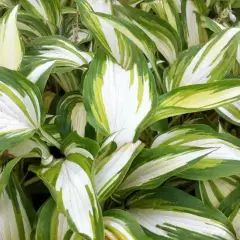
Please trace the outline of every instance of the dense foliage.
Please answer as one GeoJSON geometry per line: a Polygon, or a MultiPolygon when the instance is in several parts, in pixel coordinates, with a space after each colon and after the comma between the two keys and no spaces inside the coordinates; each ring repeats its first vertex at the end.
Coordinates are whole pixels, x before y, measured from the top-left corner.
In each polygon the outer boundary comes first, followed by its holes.
{"type": "Polygon", "coordinates": [[[240,54],[240,0],[20,0],[0,0],[0,171],[0,240],[105,240],[148,240],[152,239],[195,240],[229,240],[240,239],[240,54]]]}

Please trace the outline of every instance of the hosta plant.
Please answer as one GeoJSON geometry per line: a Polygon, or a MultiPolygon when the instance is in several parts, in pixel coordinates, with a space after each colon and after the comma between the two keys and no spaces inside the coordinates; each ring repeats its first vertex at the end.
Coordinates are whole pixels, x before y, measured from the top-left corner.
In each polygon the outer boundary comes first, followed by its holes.
{"type": "Polygon", "coordinates": [[[185,240],[240,240],[240,42],[240,0],[202,0],[0,0],[0,214],[0,240],[155,240],[162,239],[185,240]]]}

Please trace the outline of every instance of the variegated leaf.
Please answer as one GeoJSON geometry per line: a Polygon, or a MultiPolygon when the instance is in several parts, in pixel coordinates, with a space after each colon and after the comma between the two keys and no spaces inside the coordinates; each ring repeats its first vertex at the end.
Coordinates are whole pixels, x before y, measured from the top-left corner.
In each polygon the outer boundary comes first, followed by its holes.
{"type": "Polygon", "coordinates": [[[56,61],[46,60],[38,60],[40,61],[33,62],[26,66],[20,69],[20,72],[30,81],[36,84],[43,93],[45,88],[45,87],[50,75],[54,65],[56,61]]]}
{"type": "MultiPolygon", "coordinates": [[[[220,107],[217,109],[216,110],[220,116],[221,116],[225,119],[234,124],[238,126],[240,126],[240,101],[236,101],[229,104],[224,105],[221,107],[220,107]]],[[[228,81],[227,79],[226,81],[228,81]]]]}
{"type": "Polygon", "coordinates": [[[21,44],[19,33],[17,27],[17,19],[18,5],[11,10],[7,11],[4,16],[0,19],[0,66],[2,66],[13,70],[17,70],[22,60],[23,54],[23,50],[21,44]]]}
{"type": "Polygon", "coordinates": [[[177,33],[168,22],[157,17],[151,14],[130,7],[124,6],[116,6],[116,11],[122,12],[128,16],[138,28],[148,35],[151,40],[155,43],[156,47],[160,53],[164,56],[167,61],[171,64],[176,60],[178,52],[181,51],[181,41],[177,33]]]}
{"type": "Polygon", "coordinates": [[[215,33],[218,33],[225,29],[226,29],[226,27],[219,23],[215,20],[210,18],[203,15],[201,15],[201,20],[204,27],[209,29],[215,33]]]}
{"type": "Polygon", "coordinates": [[[110,58],[105,56],[102,52],[98,52],[95,56],[93,61],[87,74],[84,83],[84,102],[88,115],[88,120],[95,128],[100,130],[107,135],[118,133],[116,137],[118,138],[117,142],[119,146],[133,141],[136,131],[141,123],[149,113],[155,104],[155,96],[156,98],[154,83],[154,79],[151,73],[148,69],[144,57],[139,57],[136,64],[129,70],[125,70],[120,66],[112,61],[110,58]]]}
{"type": "Polygon", "coordinates": [[[11,147],[31,136],[41,125],[43,119],[42,108],[42,102],[40,93],[38,88],[24,77],[20,74],[14,71],[4,68],[0,68],[0,130],[0,151],[11,147]]]}
{"type": "Polygon", "coordinates": [[[9,8],[13,7],[12,6],[12,4],[10,0],[2,0],[0,3],[0,9],[9,8]]]}
{"type": "Polygon", "coordinates": [[[139,189],[148,189],[155,188],[161,185],[164,181],[173,176],[191,167],[197,163],[201,158],[214,151],[214,148],[183,147],[175,146],[161,146],[156,148],[150,149],[146,149],[140,153],[134,161],[126,177],[122,183],[117,190],[117,194],[121,194],[139,189]]]}
{"type": "Polygon", "coordinates": [[[17,26],[19,30],[21,35],[26,38],[26,42],[30,41],[29,40],[29,38],[34,38],[39,37],[52,35],[51,30],[47,24],[44,20],[40,19],[36,16],[30,13],[28,13],[24,11],[19,11],[17,18],[17,26]]]}
{"type": "Polygon", "coordinates": [[[204,0],[181,0],[181,10],[183,18],[183,24],[185,32],[185,38],[189,48],[190,47],[197,45],[201,43],[205,43],[207,40],[207,33],[205,29],[203,27],[201,23],[201,19],[199,13],[203,14],[207,12],[207,9],[204,0]]]}
{"type": "Polygon", "coordinates": [[[147,240],[149,239],[145,234],[141,227],[134,218],[128,213],[122,210],[117,209],[115,210],[109,210],[104,212],[104,216],[103,221],[104,219],[104,224],[105,238],[109,239],[110,240],[118,239],[135,240],[147,240]]]}
{"type": "Polygon", "coordinates": [[[217,80],[221,80],[224,75],[229,72],[236,57],[237,47],[237,43],[240,38],[240,28],[230,28],[220,32],[204,45],[201,47],[198,46],[190,49],[182,54],[174,64],[170,68],[166,73],[165,80],[166,89],[169,91],[175,88],[188,85],[196,84],[200,84],[210,82],[217,80]]]}
{"type": "Polygon", "coordinates": [[[48,36],[46,37],[40,37],[30,42],[26,50],[26,54],[23,61],[23,66],[26,66],[33,62],[37,60],[43,60],[56,61],[56,66],[63,72],[65,68],[69,70],[69,68],[78,68],[82,67],[87,66],[92,59],[92,54],[87,52],[80,51],[69,41],[63,37],[59,36],[48,36]]]}
{"type": "Polygon", "coordinates": [[[11,177],[10,181],[7,187],[0,194],[0,230],[1,234],[0,235],[1,239],[12,240],[31,240],[31,235],[35,213],[31,204],[23,192],[16,178],[11,177]]]}
{"type": "Polygon", "coordinates": [[[151,9],[162,19],[166,20],[178,33],[182,40],[183,36],[183,29],[182,22],[181,22],[179,14],[178,14],[180,9],[178,7],[182,4],[178,5],[176,0],[154,0],[150,1],[147,1],[141,4],[145,4],[151,9]]]}
{"type": "Polygon", "coordinates": [[[130,167],[133,160],[142,149],[144,145],[139,141],[135,143],[129,142],[119,145],[119,140],[114,140],[119,138],[117,137],[119,136],[113,135],[106,140],[102,147],[102,152],[108,147],[111,149],[107,153],[102,156],[102,154],[95,160],[95,164],[94,168],[95,172],[95,183],[99,201],[101,202],[109,197],[116,189],[120,184],[125,176],[127,172],[130,167]],[[113,147],[111,146],[113,143],[113,147]],[[115,143],[115,148],[114,146],[115,143]]]}
{"type": "MultiPolygon", "coordinates": [[[[146,55],[150,62],[153,68],[155,73],[159,80],[160,82],[160,76],[158,72],[158,70],[156,66],[156,61],[155,57],[156,47],[149,36],[137,26],[132,22],[132,20],[125,17],[119,17],[107,14],[101,13],[92,13],[93,15],[98,17],[106,21],[110,24],[117,30],[129,39],[146,55]]],[[[138,53],[135,53],[135,55],[134,60],[138,58],[138,53]]]]}
{"type": "Polygon", "coordinates": [[[228,217],[232,224],[235,230],[237,238],[238,240],[240,237],[240,188],[237,188],[236,190],[232,192],[229,196],[225,198],[221,204],[220,203],[219,210],[222,212],[228,217]]]}
{"type": "Polygon", "coordinates": [[[52,33],[55,33],[56,29],[55,26],[59,27],[59,26],[61,22],[61,15],[60,0],[49,1],[47,0],[21,0],[21,3],[26,10],[30,13],[39,17],[40,18],[45,20],[48,24],[52,31],[52,33]]]}
{"type": "Polygon", "coordinates": [[[203,204],[200,200],[177,189],[165,187],[161,187],[155,193],[154,191],[143,193],[134,197],[130,202],[128,212],[134,216],[144,229],[148,236],[154,239],[176,239],[183,240],[187,239],[196,240],[232,240],[236,239],[234,230],[229,220],[221,213],[217,210],[203,204]]]}
{"type": "Polygon", "coordinates": [[[203,158],[191,168],[178,174],[179,176],[190,179],[205,180],[214,179],[228,176],[239,173],[238,167],[240,163],[240,156],[239,139],[236,138],[228,134],[220,133],[215,132],[212,128],[206,125],[189,125],[174,128],[168,132],[157,137],[153,143],[152,147],[161,146],[189,146],[194,147],[213,148],[217,149],[203,158]]]}
{"type": "Polygon", "coordinates": [[[82,236],[78,234],[73,232],[70,228],[68,224],[67,218],[62,214],[57,211],[56,205],[53,199],[51,197],[41,208],[38,215],[36,228],[35,235],[35,239],[38,240],[63,240],[67,239],[76,240],[83,240],[82,236]]]}
{"type": "Polygon", "coordinates": [[[95,38],[100,46],[118,62],[123,68],[128,69],[133,65],[133,59],[135,52],[133,44],[126,37],[116,30],[114,28],[108,21],[97,16],[91,13],[97,12],[107,14],[110,16],[113,15],[113,9],[111,0],[107,0],[103,2],[100,2],[92,0],[76,0],[80,13],[81,18],[83,22],[92,33],[95,38]]]}
{"type": "Polygon", "coordinates": [[[32,166],[31,170],[37,173],[37,174],[44,182],[50,190],[52,195],[56,202],[58,210],[67,217],[70,228],[74,231],[89,239],[99,240],[104,239],[102,216],[96,195],[95,194],[94,186],[92,178],[91,166],[93,161],[93,156],[96,152],[96,144],[93,140],[80,138],[76,133],[72,133],[64,142],[62,146],[62,152],[66,154],[66,159],[59,159],[52,163],[52,165],[47,168],[41,168],[32,166]]]}
{"type": "Polygon", "coordinates": [[[237,174],[233,176],[205,181],[200,181],[198,186],[200,195],[203,202],[206,204],[217,208],[223,200],[237,188],[240,184],[240,178],[237,174]]]}
{"type": "Polygon", "coordinates": [[[71,131],[75,131],[77,132],[79,136],[84,137],[85,135],[85,130],[87,123],[87,114],[83,104],[81,95],[77,92],[70,92],[66,94],[65,94],[58,103],[57,110],[57,117],[56,122],[58,126],[58,128],[60,132],[63,136],[67,136],[71,131]]]}
{"type": "Polygon", "coordinates": [[[187,113],[189,113],[210,110],[238,100],[240,97],[240,81],[238,80],[232,79],[228,81],[217,81],[213,83],[199,84],[181,87],[173,90],[159,97],[158,105],[152,115],[145,124],[145,127],[154,123],[162,119],[187,113]]]}
{"type": "Polygon", "coordinates": [[[79,70],[74,70],[76,71],[72,71],[64,73],[58,73],[52,74],[52,76],[63,89],[66,92],[75,91],[79,91],[79,89],[82,83],[82,78],[83,78],[77,71],[79,70]]]}
{"type": "Polygon", "coordinates": [[[9,178],[10,179],[13,168],[21,161],[24,156],[25,155],[21,155],[21,156],[10,160],[4,167],[2,166],[0,166],[0,172],[1,170],[0,177],[0,194],[4,191],[9,182],[9,178]]]}
{"type": "MultiPolygon", "coordinates": [[[[56,116],[53,116],[49,121],[47,124],[45,124],[42,126],[43,132],[46,132],[46,135],[49,136],[50,136],[57,140],[55,141],[62,142],[62,138],[60,133],[59,132],[59,131],[55,122],[56,118],[56,116]]],[[[48,146],[52,146],[52,144],[48,141],[48,137],[45,138],[43,135],[40,135],[40,139],[45,142],[48,146]]]]}
{"type": "Polygon", "coordinates": [[[42,160],[42,164],[45,165],[49,164],[52,161],[53,157],[50,152],[48,146],[36,136],[33,136],[32,138],[25,141],[17,145],[12,148],[8,149],[7,152],[10,156],[19,157],[23,155],[24,155],[24,158],[40,157],[42,160]]]}

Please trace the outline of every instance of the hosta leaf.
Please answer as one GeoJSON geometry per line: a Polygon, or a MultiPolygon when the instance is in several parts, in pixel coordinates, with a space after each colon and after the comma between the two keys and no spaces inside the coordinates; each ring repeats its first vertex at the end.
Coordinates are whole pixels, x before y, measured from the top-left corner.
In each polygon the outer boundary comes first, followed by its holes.
{"type": "Polygon", "coordinates": [[[139,154],[133,163],[127,176],[120,186],[117,191],[118,193],[132,191],[136,189],[149,189],[154,188],[162,184],[166,180],[172,176],[184,170],[189,168],[195,164],[203,157],[216,149],[211,148],[207,149],[201,148],[169,146],[159,146],[161,147],[150,149],[146,149],[139,154]]]}
{"type": "MultiPolygon", "coordinates": [[[[47,124],[43,125],[43,128],[42,126],[43,131],[47,133],[47,135],[50,135],[51,136],[59,142],[62,142],[62,138],[60,133],[59,132],[56,123],[55,125],[55,120],[56,116],[54,116],[52,120],[52,123],[51,121],[47,124]]],[[[43,136],[40,135],[40,139],[45,142],[47,143],[47,145],[51,146],[51,142],[49,145],[48,139],[43,137],[43,136]]]]}
{"type": "Polygon", "coordinates": [[[90,30],[84,29],[79,28],[77,29],[73,29],[69,30],[67,33],[65,33],[70,41],[74,42],[78,44],[87,43],[85,42],[90,42],[92,39],[92,34],[88,31],[90,30]]]}
{"type": "Polygon", "coordinates": [[[64,73],[60,73],[52,74],[52,76],[58,83],[63,89],[66,92],[75,91],[79,91],[80,87],[82,83],[82,78],[83,78],[76,70],[74,71],[64,73]]]}
{"type": "Polygon", "coordinates": [[[35,215],[35,213],[29,201],[26,197],[16,179],[11,178],[9,184],[5,190],[0,193],[0,214],[1,218],[0,223],[1,237],[2,239],[15,240],[17,239],[22,240],[30,240],[33,222],[35,215]]]}
{"type": "Polygon", "coordinates": [[[203,15],[201,15],[201,20],[202,22],[204,27],[209,29],[215,33],[218,33],[227,28],[225,27],[221,24],[217,22],[217,21],[203,15]]]}
{"type": "Polygon", "coordinates": [[[157,68],[156,67],[155,60],[155,56],[154,54],[156,50],[156,49],[155,45],[147,34],[134,24],[133,24],[132,20],[130,20],[126,18],[122,18],[115,16],[107,14],[99,13],[95,13],[94,16],[98,16],[101,19],[105,20],[121,33],[131,40],[147,57],[152,65],[155,72],[160,79],[157,68]]]}
{"type": "Polygon", "coordinates": [[[45,37],[40,37],[36,39],[29,43],[28,47],[26,50],[26,55],[24,58],[23,67],[37,60],[47,60],[56,61],[56,66],[61,67],[75,68],[79,68],[83,66],[88,64],[92,59],[92,54],[78,50],[72,43],[63,37],[59,36],[49,36],[45,37]]]}
{"type": "Polygon", "coordinates": [[[77,153],[81,154],[87,158],[94,160],[99,150],[99,146],[98,143],[92,140],[87,138],[83,138],[79,136],[76,132],[71,132],[64,140],[61,147],[61,151],[67,156],[73,153],[77,153]]]}
{"type": "Polygon", "coordinates": [[[17,70],[22,60],[23,55],[23,51],[20,40],[19,33],[17,27],[17,19],[18,5],[11,10],[7,11],[3,17],[0,21],[0,66],[2,66],[13,70],[17,70]]]}
{"type": "Polygon", "coordinates": [[[226,197],[220,205],[219,208],[219,210],[223,212],[229,219],[231,221],[236,233],[237,239],[239,239],[240,235],[240,188],[237,188],[236,190],[231,193],[228,197],[226,197]]]}
{"type": "Polygon", "coordinates": [[[131,215],[125,211],[116,209],[117,210],[109,210],[104,212],[104,216],[103,220],[104,220],[105,233],[105,237],[108,239],[117,239],[138,240],[147,240],[148,238],[145,234],[141,227],[131,215]]]}
{"type": "Polygon", "coordinates": [[[44,92],[45,86],[51,73],[53,67],[55,63],[55,61],[41,60],[30,63],[29,65],[28,65],[20,69],[20,72],[30,81],[36,84],[42,92],[44,92]]]}
{"type": "Polygon", "coordinates": [[[77,4],[79,8],[81,18],[83,22],[92,33],[95,38],[100,46],[118,62],[122,67],[127,69],[131,67],[133,63],[133,55],[135,52],[133,45],[126,37],[116,30],[114,28],[109,22],[93,14],[94,12],[98,12],[111,15],[113,14],[112,1],[108,0],[101,3],[93,0],[76,0],[77,4]]]}
{"type": "Polygon", "coordinates": [[[133,21],[133,23],[149,36],[151,40],[155,43],[157,49],[165,58],[170,64],[176,60],[178,52],[181,51],[181,41],[177,33],[173,27],[166,21],[159,18],[153,15],[133,8],[127,7],[120,7],[116,8],[119,9],[130,17],[133,21]]]}
{"type": "Polygon", "coordinates": [[[239,141],[238,139],[230,135],[222,133],[218,133],[208,126],[204,125],[191,125],[187,126],[183,126],[174,128],[168,132],[157,137],[152,146],[152,147],[161,146],[185,146],[194,147],[213,148],[217,149],[203,158],[191,168],[178,174],[179,176],[190,179],[205,180],[213,179],[217,178],[224,177],[239,173],[238,167],[240,158],[240,154],[239,141]]]}
{"type": "Polygon", "coordinates": [[[216,108],[235,101],[239,99],[240,95],[240,81],[232,79],[231,81],[217,81],[213,83],[199,84],[181,87],[173,90],[159,97],[158,105],[151,117],[145,125],[150,125],[153,123],[162,119],[187,113],[195,112],[204,111],[216,108]]]}
{"type": "Polygon", "coordinates": [[[64,151],[67,159],[57,160],[48,168],[40,168],[32,166],[31,170],[37,173],[38,177],[40,177],[49,188],[53,197],[56,201],[58,210],[68,218],[69,225],[72,230],[90,239],[104,239],[103,234],[103,226],[101,213],[97,199],[95,195],[94,185],[92,179],[91,166],[93,161],[92,154],[83,146],[87,145],[89,149],[95,144],[94,141],[81,138],[75,134],[74,137],[77,141],[72,141],[72,135],[66,139],[63,145],[67,145],[68,147],[63,147],[63,153],[64,151]],[[71,140],[73,144],[70,144],[71,140]]]}
{"type": "Polygon", "coordinates": [[[63,214],[59,213],[56,207],[55,201],[51,198],[46,202],[44,203],[39,212],[37,221],[35,237],[36,240],[62,240],[66,239],[77,240],[81,240],[83,239],[79,234],[73,233],[68,224],[67,219],[63,214]]]}
{"type": "Polygon", "coordinates": [[[153,15],[133,8],[128,7],[124,6],[126,7],[117,7],[117,11],[118,9],[128,15],[133,21],[133,23],[149,36],[151,40],[155,43],[156,47],[162,55],[166,58],[169,63],[173,63],[176,59],[179,50],[181,50],[181,42],[179,37],[177,33],[171,26],[169,23],[153,15]]]}
{"type": "Polygon", "coordinates": [[[201,23],[201,19],[199,13],[204,14],[207,10],[205,3],[203,0],[182,0],[181,3],[181,10],[183,18],[184,29],[185,31],[185,38],[187,43],[189,47],[197,45],[201,43],[205,43],[207,39],[207,34],[201,23]]]}
{"type": "Polygon", "coordinates": [[[217,109],[216,110],[220,116],[221,116],[225,119],[234,124],[238,126],[240,126],[240,101],[236,101],[229,104],[223,105],[225,106],[220,107],[217,109]]]}
{"type": "Polygon", "coordinates": [[[27,138],[28,138],[41,126],[43,114],[42,113],[42,105],[40,93],[37,87],[20,74],[14,71],[4,68],[0,68],[0,110],[0,146],[1,144],[0,150],[6,149],[13,146],[27,138]]]}
{"type": "Polygon", "coordinates": [[[143,4],[145,4],[151,8],[160,18],[165,20],[178,32],[179,36],[183,37],[183,28],[178,12],[179,12],[178,5],[177,5],[175,0],[154,0],[150,1],[147,1],[143,4]]]}
{"type": "Polygon", "coordinates": [[[13,169],[17,164],[24,156],[23,154],[21,157],[18,157],[11,160],[3,167],[1,167],[0,182],[0,195],[2,192],[6,187],[9,181],[11,174],[11,173],[13,169]]]}
{"type": "Polygon", "coordinates": [[[25,12],[21,11],[18,13],[17,20],[17,26],[21,34],[22,35],[27,38],[34,38],[43,36],[47,36],[51,35],[51,31],[48,25],[43,20],[32,14],[25,12]]]}
{"type": "Polygon", "coordinates": [[[237,46],[237,42],[239,41],[240,33],[240,28],[230,28],[220,32],[204,45],[201,47],[198,46],[190,49],[182,54],[169,70],[166,74],[165,79],[165,84],[168,91],[178,87],[183,86],[195,84],[199,84],[208,82],[212,82],[216,80],[220,80],[231,68],[235,58],[236,58],[237,46]]]}
{"type": "Polygon", "coordinates": [[[120,145],[132,141],[135,135],[136,130],[155,104],[155,96],[154,80],[152,75],[148,68],[145,60],[143,57],[139,57],[136,64],[129,70],[125,70],[102,53],[98,52],[95,57],[86,76],[84,83],[84,101],[90,123],[97,129],[99,129],[108,136],[117,132],[117,141],[120,145]]]}
{"type": "Polygon", "coordinates": [[[58,103],[57,110],[57,114],[58,116],[56,120],[60,133],[64,136],[68,135],[71,131],[75,131],[80,135],[78,136],[84,137],[85,135],[85,130],[87,123],[87,114],[86,112],[83,104],[81,95],[77,92],[70,92],[66,94],[65,94],[58,103]]]}
{"type": "Polygon", "coordinates": [[[16,157],[20,157],[20,156],[24,155],[24,159],[25,158],[39,157],[42,158],[42,164],[47,164],[52,161],[52,156],[47,145],[37,137],[35,136],[32,137],[32,138],[25,141],[7,150],[8,155],[16,157]]]}
{"type": "Polygon", "coordinates": [[[12,2],[11,4],[10,0],[2,0],[0,4],[0,9],[4,8],[8,8],[12,7],[12,2]]]}
{"type": "Polygon", "coordinates": [[[50,27],[53,30],[54,25],[59,26],[61,22],[61,17],[60,0],[49,1],[47,0],[21,0],[21,3],[26,10],[30,13],[31,13],[48,22],[50,27]]]}
{"type": "Polygon", "coordinates": [[[182,240],[186,239],[197,240],[235,240],[235,234],[231,224],[225,216],[217,210],[204,205],[200,200],[177,189],[165,187],[161,187],[155,192],[147,192],[137,197],[130,202],[129,211],[137,220],[142,226],[147,234],[153,239],[177,239],[182,240]]]}
{"type": "MultiPolygon", "coordinates": [[[[142,150],[143,146],[139,140],[135,143],[129,142],[122,145],[118,146],[112,151],[104,157],[96,159],[95,164],[95,183],[99,201],[102,201],[111,195],[116,189],[120,184],[125,176],[133,160],[140,151],[142,150]]],[[[103,144],[102,148],[107,145],[107,141],[108,143],[112,137],[111,137],[103,144]]],[[[119,145],[117,140],[115,145],[119,145]]],[[[115,141],[114,137],[112,141],[115,141]]]]}
{"type": "Polygon", "coordinates": [[[240,184],[240,177],[237,175],[234,176],[216,179],[205,181],[200,181],[198,186],[200,195],[203,202],[206,204],[217,208],[222,201],[237,188],[240,184]]]}

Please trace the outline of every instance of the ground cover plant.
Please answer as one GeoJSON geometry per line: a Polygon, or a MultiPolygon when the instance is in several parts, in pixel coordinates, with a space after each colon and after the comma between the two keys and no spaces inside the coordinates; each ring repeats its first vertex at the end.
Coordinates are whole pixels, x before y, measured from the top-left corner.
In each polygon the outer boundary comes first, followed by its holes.
{"type": "Polygon", "coordinates": [[[16,0],[0,0],[0,211],[0,240],[7,240],[152,240],[164,239],[185,240],[231,240],[240,239],[240,42],[240,0],[16,0]]]}

